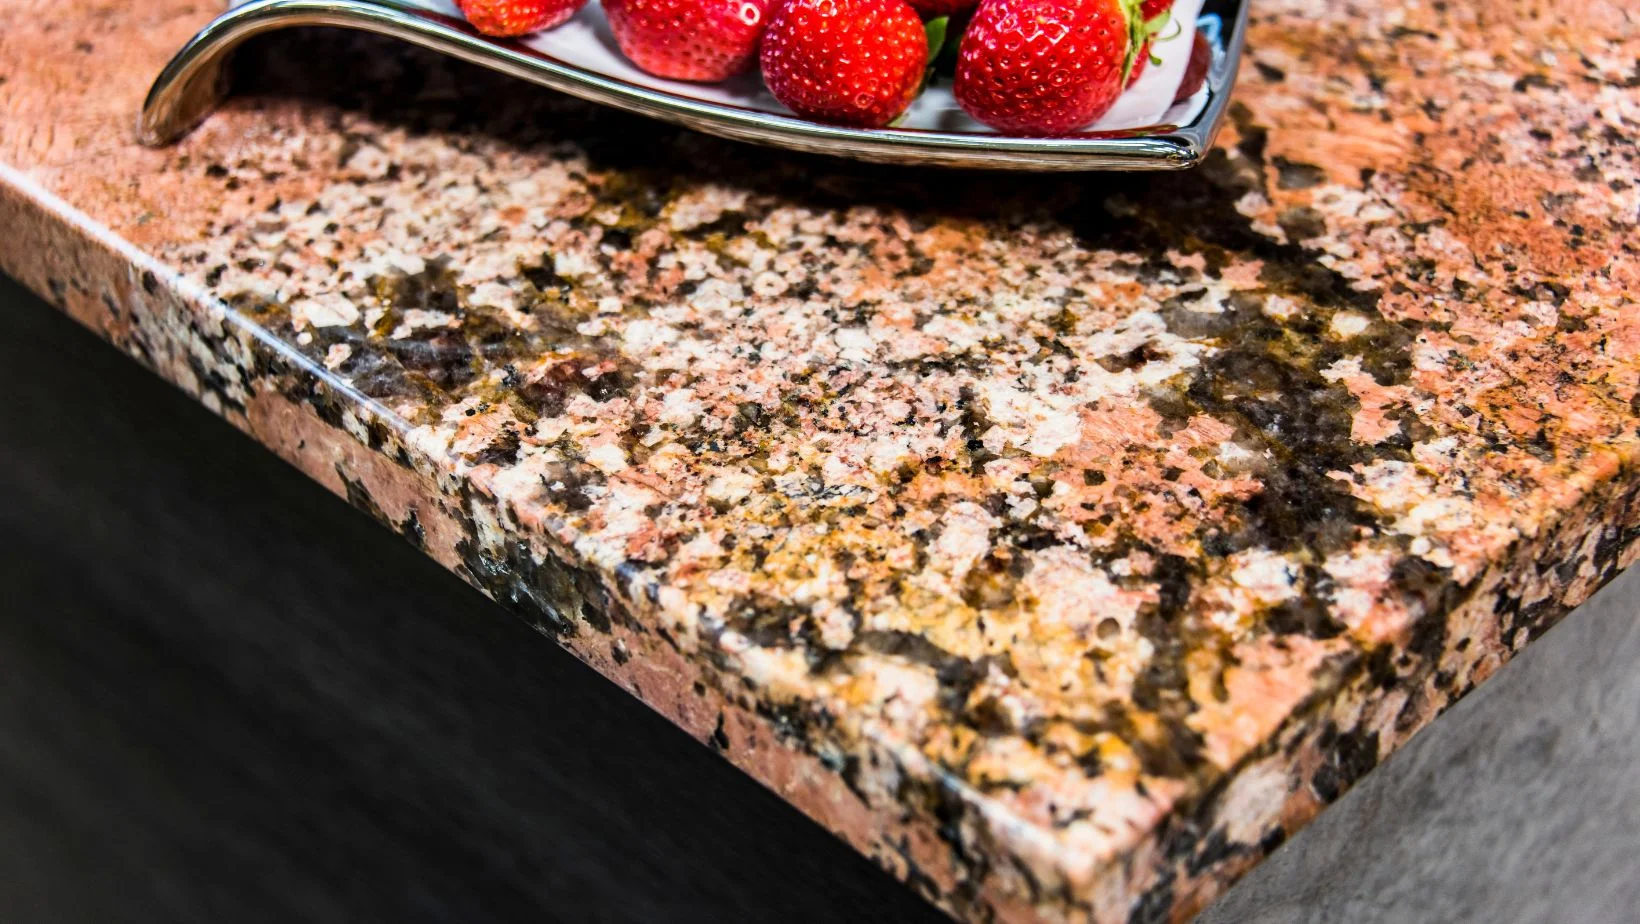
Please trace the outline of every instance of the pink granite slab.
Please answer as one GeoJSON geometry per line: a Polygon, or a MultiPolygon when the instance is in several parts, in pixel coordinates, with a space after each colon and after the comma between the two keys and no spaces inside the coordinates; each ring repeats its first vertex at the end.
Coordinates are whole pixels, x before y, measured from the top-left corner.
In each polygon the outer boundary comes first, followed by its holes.
{"type": "Polygon", "coordinates": [[[757,150],[614,114],[382,42],[320,32],[267,40],[242,60],[243,93],[177,148],[138,148],[131,125],[148,78],[215,7],[178,0],[132,5],[16,0],[0,16],[0,266],[532,622],[964,920],[1155,921],[1184,919],[1640,552],[1640,261],[1633,241],[1640,200],[1640,22],[1632,3],[1593,0],[1569,23],[1527,0],[1425,4],[1258,3],[1233,125],[1204,169],[1186,176],[1050,179],[897,171],[757,150]]]}

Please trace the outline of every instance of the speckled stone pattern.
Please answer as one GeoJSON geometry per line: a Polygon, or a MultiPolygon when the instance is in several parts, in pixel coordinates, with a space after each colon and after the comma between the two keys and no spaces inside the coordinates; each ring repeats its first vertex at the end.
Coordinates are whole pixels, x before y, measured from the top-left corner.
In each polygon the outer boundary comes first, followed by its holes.
{"type": "Polygon", "coordinates": [[[1276,0],[1257,4],[1233,122],[1205,168],[1188,175],[1037,179],[869,168],[739,146],[597,109],[382,42],[315,32],[256,46],[241,64],[243,94],[178,148],[147,152],[129,141],[140,86],[210,11],[172,0],[130,9],[24,0],[0,11],[2,265],[640,695],[962,919],[1162,922],[1185,918],[1640,551],[1640,263],[1633,244],[1640,199],[1640,12],[1633,3],[1580,3],[1576,18],[1528,0],[1363,4],[1276,0]]]}

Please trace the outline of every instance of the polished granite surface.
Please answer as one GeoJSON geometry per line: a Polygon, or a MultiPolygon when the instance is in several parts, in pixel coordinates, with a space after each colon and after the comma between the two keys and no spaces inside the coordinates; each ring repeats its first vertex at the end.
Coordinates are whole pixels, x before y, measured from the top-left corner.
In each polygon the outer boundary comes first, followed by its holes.
{"type": "Polygon", "coordinates": [[[569,647],[957,915],[974,920],[1169,920],[1198,909],[1451,702],[1640,553],[1640,309],[1636,309],[1640,28],[1628,3],[1585,4],[1575,27],[1531,3],[1368,6],[1285,1],[1257,6],[1233,124],[1207,166],[1189,176],[1038,179],[870,168],[738,146],[620,116],[379,42],[315,32],[266,42],[241,62],[242,94],[183,144],[154,152],[131,143],[131,122],[146,79],[211,10],[175,1],[141,8],[30,2],[0,11],[0,265],[569,647]]]}

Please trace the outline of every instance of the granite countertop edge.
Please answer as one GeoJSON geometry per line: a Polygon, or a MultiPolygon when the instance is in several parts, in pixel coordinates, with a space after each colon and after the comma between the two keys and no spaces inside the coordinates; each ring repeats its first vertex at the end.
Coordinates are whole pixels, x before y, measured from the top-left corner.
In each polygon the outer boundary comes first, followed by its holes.
{"type": "Polygon", "coordinates": [[[789,718],[705,684],[697,664],[657,638],[633,614],[656,588],[609,586],[593,572],[564,566],[565,550],[495,540],[495,526],[507,517],[454,473],[460,459],[422,452],[403,419],[232,310],[204,286],[147,255],[17,171],[0,164],[0,213],[33,234],[25,253],[49,256],[35,264],[0,260],[8,272],[354,506],[374,517],[834,831],[941,907],[964,918],[1028,919],[1090,913],[1098,920],[1165,921],[1199,910],[1401,744],[1640,555],[1640,480],[1620,478],[1634,463],[1606,456],[1559,516],[1465,586],[1431,586],[1429,602],[1439,629],[1412,640],[1399,666],[1344,659],[1318,675],[1300,704],[1208,789],[1132,834],[1095,867],[1078,869],[1054,844],[1032,845],[1036,832],[887,734],[871,736],[873,757],[928,775],[917,795],[866,793],[849,774],[856,757],[812,752],[789,718]],[[1058,897],[1040,881],[1044,871],[1081,877],[1074,887],[1061,881],[1058,897]],[[976,853],[1001,841],[1006,853],[976,853]],[[240,377],[236,387],[212,365],[240,377]]]}
{"type": "Polygon", "coordinates": [[[140,13],[64,7],[61,31],[0,13],[0,59],[24,62],[0,84],[0,109],[21,128],[0,138],[0,267],[604,673],[962,920],[1143,922],[1185,919],[1640,553],[1640,266],[1631,247],[1640,201],[1637,30],[1617,3],[1592,2],[1576,55],[1529,3],[1376,10],[1366,17],[1286,0],[1255,10],[1241,88],[1221,145],[1197,172],[1147,179],[971,177],[960,202],[907,174],[760,151],[618,116],[429,57],[333,37],[318,57],[269,41],[244,66],[292,93],[236,99],[178,148],[140,149],[129,138],[130,93],[107,93],[70,56],[119,42],[103,70],[132,84],[197,24],[200,10],[169,0],[140,13]],[[620,141],[637,128],[656,133],[652,151],[620,141]]]}

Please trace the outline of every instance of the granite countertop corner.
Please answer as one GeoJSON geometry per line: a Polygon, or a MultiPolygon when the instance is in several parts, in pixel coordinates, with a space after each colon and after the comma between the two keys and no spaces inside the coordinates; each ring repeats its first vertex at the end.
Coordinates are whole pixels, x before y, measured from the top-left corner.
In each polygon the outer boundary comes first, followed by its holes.
{"type": "Polygon", "coordinates": [[[963,920],[1166,922],[1194,912],[1640,552],[1640,154],[1640,22],[1631,3],[1590,0],[1573,23],[1530,1],[1360,4],[1258,1],[1232,121],[1204,166],[1190,174],[1037,178],[869,167],[748,147],[613,113],[390,43],[331,31],[274,36],[246,49],[228,105],[176,147],[140,148],[131,125],[147,80],[214,10],[185,0],[126,7],[20,0],[0,18],[0,266],[566,646],[963,920]]]}

